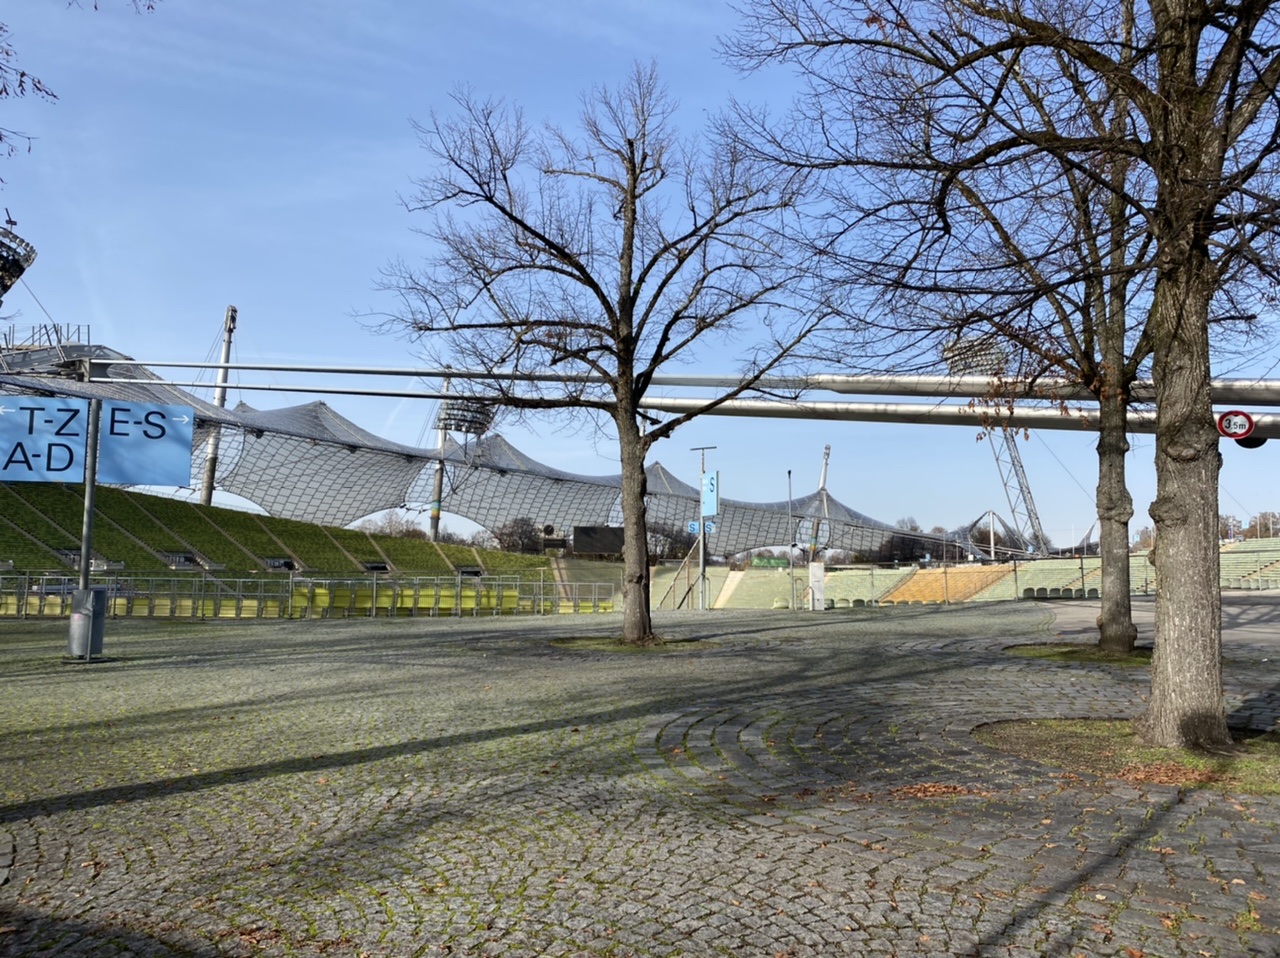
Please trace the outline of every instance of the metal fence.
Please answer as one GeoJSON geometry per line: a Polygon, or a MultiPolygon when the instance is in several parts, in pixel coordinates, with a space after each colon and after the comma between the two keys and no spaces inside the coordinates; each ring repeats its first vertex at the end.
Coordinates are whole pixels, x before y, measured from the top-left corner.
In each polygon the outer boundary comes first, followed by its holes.
{"type": "MultiPolygon", "coordinates": [[[[193,576],[182,577],[90,576],[90,588],[103,588],[107,594],[106,614],[110,617],[185,618],[278,618],[442,616],[613,612],[616,587],[613,583],[560,583],[546,577],[535,579],[518,576],[387,577],[371,576],[347,578],[285,578],[223,579],[193,576]]],[[[65,576],[0,575],[0,617],[64,617],[70,615],[72,594],[78,587],[78,579],[65,576]]]]}
{"type": "MultiPolygon", "coordinates": [[[[116,574],[90,576],[90,585],[106,590],[108,617],[227,619],[352,617],[461,616],[613,612],[618,607],[617,582],[563,582],[544,572],[536,579],[527,575],[406,577],[394,576],[223,579],[207,576],[128,576],[116,574]]],[[[980,587],[965,579],[965,567],[916,570],[912,576],[921,592],[905,593],[904,570],[833,570],[827,578],[825,604],[830,607],[903,603],[1022,600],[1044,598],[1097,598],[1101,584],[1100,565],[1097,556],[1013,563],[987,569],[1004,573],[980,587]]],[[[71,576],[0,573],[0,617],[69,617],[78,579],[71,576]]],[[[1224,551],[1220,558],[1220,585],[1225,590],[1280,590],[1280,551],[1224,551]]],[[[730,601],[727,607],[775,607],[788,589],[771,587],[755,596],[749,583],[740,588],[742,602],[730,601]]],[[[1131,562],[1131,591],[1148,595],[1156,591],[1155,569],[1139,556],[1131,562]]],[[[808,573],[796,576],[796,595],[806,592],[808,573]]],[[[759,569],[777,582],[786,582],[786,569],[779,578],[759,569]]]]}

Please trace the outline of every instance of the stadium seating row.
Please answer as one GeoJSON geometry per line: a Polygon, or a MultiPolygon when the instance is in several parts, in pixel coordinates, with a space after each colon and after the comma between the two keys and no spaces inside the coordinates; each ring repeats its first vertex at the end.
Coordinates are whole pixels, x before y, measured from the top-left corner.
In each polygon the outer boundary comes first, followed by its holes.
{"type": "MultiPolygon", "coordinates": [[[[101,586],[106,592],[106,614],[110,617],[284,618],[373,617],[580,613],[614,611],[615,599],[613,583],[576,583],[563,590],[558,584],[524,580],[519,577],[454,577],[397,579],[321,579],[217,581],[194,579],[143,578],[110,580],[101,586]]],[[[70,614],[72,594],[79,582],[66,579],[41,579],[0,575],[0,616],[63,617],[70,614]]]]}
{"type": "MultiPolygon", "coordinates": [[[[336,529],[219,507],[202,507],[190,502],[102,486],[95,496],[93,557],[99,566],[124,569],[130,574],[156,573],[185,566],[221,576],[269,575],[290,570],[326,574],[359,574],[372,567],[408,573],[451,575],[459,568],[478,568],[492,574],[550,569],[548,560],[539,556],[523,556],[350,529],[336,529]]],[[[78,562],[83,511],[83,487],[41,483],[0,483],[0,560],[12,561],[14,571],[29,573],[64,573],[78,562]]]]}

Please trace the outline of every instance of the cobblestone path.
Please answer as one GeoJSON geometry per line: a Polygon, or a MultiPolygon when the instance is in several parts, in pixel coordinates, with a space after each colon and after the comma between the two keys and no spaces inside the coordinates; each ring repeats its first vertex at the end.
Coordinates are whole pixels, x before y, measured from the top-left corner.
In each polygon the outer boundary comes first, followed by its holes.
{"type": "MultiPolygon", "coordinates": [[[[1280,802],[1082,778],[985,749],[970,736],[974,726],[1007,718],[1134,715],[1149,682],[1144,671],[1069,667],[1010,657],[1003,647],[1067,631],[1046,604],[939,609],[901,608],[808,615],[728,612],[660,617],[658,626],[672,641],[664,654],[589,653],[551,645],[553,638],[609,634],[617,618],[336,621],[255,625],[107,623],[107,663],[62,665],[65,624],[0,622],[4,704],[0,714],[0,956],[456,955],[779,956],[1280,956],[1280,802]]],[[[1228,702],[1239,720],[1269,728],[1280,718],[1280,643],[1259,625],[1227,641],[1228,702]]]]}

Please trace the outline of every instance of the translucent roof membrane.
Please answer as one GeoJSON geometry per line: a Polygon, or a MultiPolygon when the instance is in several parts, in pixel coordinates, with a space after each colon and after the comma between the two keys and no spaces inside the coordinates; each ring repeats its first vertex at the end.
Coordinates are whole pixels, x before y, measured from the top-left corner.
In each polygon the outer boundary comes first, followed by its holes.
{"type": "MultiPolygon", "coordinates": [[[[216,487],[254,502],[271,515],[339,526],[391,507],[430,508],[436,462],[444,462],[443,511],[469,519],[492,531],[519,517],[566,530],[579,525],[618,524],[620,477],[575,475],[533,460],[495,433],[462,446],[450,439],[442,449],[415,448],[385,440],[348,421],[321,401],[266,411],[242,403],[231,410],[218,408],[136,366],[108,365],[107,376],[150,380],[139,384],[84,383],[68,376],[67,365],[86,358],[108,363],[122,355],[102,347],[71,344],[50,349],[0,353],[0,392],[93,397],[142,403],[189,405],[195,409],[196,423],[192,476],[202,478],[208,439],[214,430],[220,432],[216,487]]],[[[820,547],[888,556],[896,552],[905,557],[927,550],[929,544],[852,510],[822,491],[798,497],[791,503],[753,503],[724,499],[709,546],[717,555],[797,541],[805,546],[813,534],[820,547]]],[[[650,525],[683,529],[700,517],[699,491],[656,463],[648,468],[647,517],[650,525]]]]}

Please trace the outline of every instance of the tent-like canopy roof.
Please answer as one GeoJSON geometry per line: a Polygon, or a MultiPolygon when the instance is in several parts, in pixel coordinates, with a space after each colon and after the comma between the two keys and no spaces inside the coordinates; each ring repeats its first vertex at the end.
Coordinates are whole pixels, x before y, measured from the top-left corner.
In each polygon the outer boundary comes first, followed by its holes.
{"type": "MultiPolygon", "coordinates": [[[[530,458],[495,433],[464,445],[450,440],[442,448],[424,449],[394,443],[366,431],[320,401],[272,410],[258,410],[243,403],[229,410],[207,403],[138,366],[112,366],[112,360],[129,358],[102,346],[64,344],[0,352],[0,392],[122,399],[138,403],[188,405],[196,412],[192,476],[202,476],[209,438],[218,437],[217,488],[250,500],[272,515],[329,525],[345,525],[370,514],[395,507],[426,508],[431,504],[436,463],[445,469],[441,509],[494,530],[522,517],[566,531],[576,526],[620,525],[620,476],[587,476],[568,473],[530,458]],[[106,377],[148,380],[129,384],[78,381],[72,370],[84,359],[105,365],[106,377]]],[[[785,503],[753,503],[724,499],[709,546],[715,554],[733,554],[755,548],[818,539],[823,547],[889,557],[927,551],[927,543],[853,510],[820,490],[785,503]]],[[[647,469],[649,526],[680,530],[700,517],[700,492],[655,463],[647,469]]]]}

